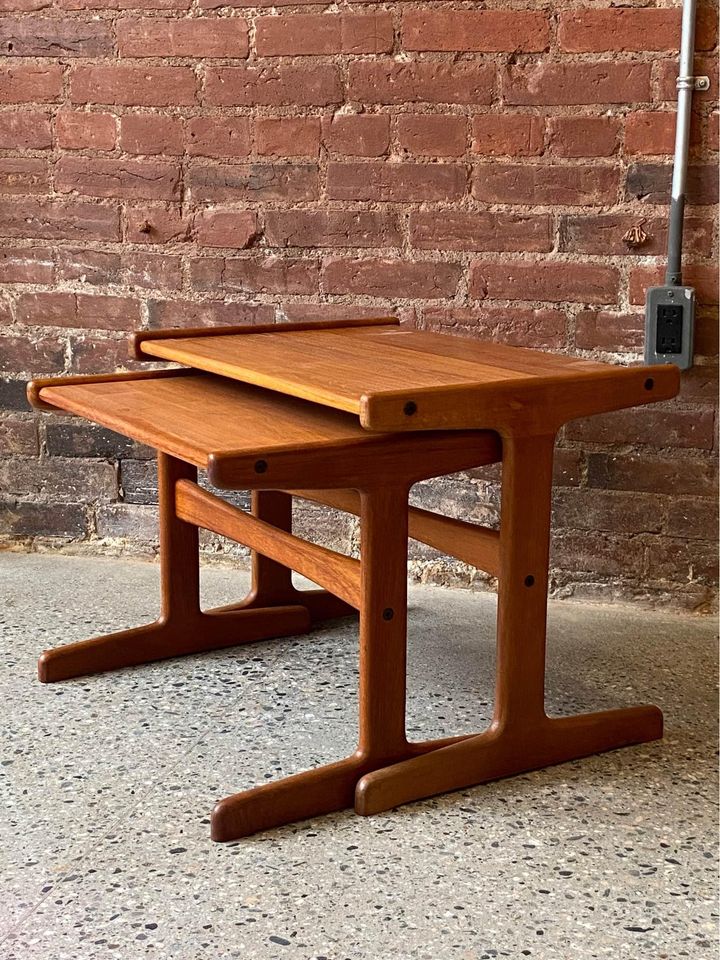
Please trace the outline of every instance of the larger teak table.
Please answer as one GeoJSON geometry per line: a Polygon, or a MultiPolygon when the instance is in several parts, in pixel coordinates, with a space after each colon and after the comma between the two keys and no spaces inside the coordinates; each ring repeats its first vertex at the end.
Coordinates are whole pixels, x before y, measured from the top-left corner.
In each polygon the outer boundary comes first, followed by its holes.
{"type": "Polygon", "coordinates": [[[406,329],[389,318],[356,322],[152,331],[135,334],[132,348],[137,359],[175,361],[183,368],[35,381],[28,388],[33,405],[80,415],[158,449],[162,611],[157,623],[49,650],[39,658],[40,680],[50,682],[189,653],[306,632],[315,622],[360,611],[359,741],[357,751],[343,760],[220,800],[212,814],[212,838],[223,841],[351,805],[363,816],[421,798],[662,736],[662,713],[654,705],[557,718],[546,716],[544,700],[546,614],[553,455],[556,432],[568,420],[673,397],[678,391],[678,369],[672,366],[622,367],[406,329]],[[492,723],[480,734],[420,743],[408,742],[405,731],[407,572],[408,535],[498,577],[496,688],[492,723]],[[503,467],[500,531],[407,506],[412,483],[501,461],[503,467]],[[198,577],[198,527],[233,538],[253,550],[253,590],[241,604],[208,611],[200,609],[198,577]],[[291,531],[292,496],[304,497],[360,515],[361,559],[347,557],[294,536],[291,531]],[[252,490],[252,513],[239,510],[197,483],[197,467],[205,470],[212,487],[252,490]],[[305,592],[292,586],[292,569],[324,588],[305,592]]]}

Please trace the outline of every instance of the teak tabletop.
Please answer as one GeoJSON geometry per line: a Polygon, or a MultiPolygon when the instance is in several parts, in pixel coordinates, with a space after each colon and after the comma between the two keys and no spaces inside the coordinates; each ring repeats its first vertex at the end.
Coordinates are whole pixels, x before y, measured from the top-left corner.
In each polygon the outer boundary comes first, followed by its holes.
{"type": "Polygon", "coordinates": [[[573,418],[670,398],[678,392],[679,372],[674,366],[623,367],[401,328],[385,317],[359,322],[149,331],[133,335],[134,357],[172,360],[191,368],[37,380],[27,390],[33,406],[82,416],[158,449],[162,612],[156,623],[46,651],[39,660],[40,680],[49,682],[211,649],[308,632],[314,623],[360,611],[359,730],[357,750],[346,759],[225,798],[212,811],[212,838],[223,841],[351,805],[364,816],[416,799],[662,736],[662,713],[653,705],[558,718],[547,717],[544,700],[546,619],[554,439],[560,426],[573,418]],[[484,733],[416,743],[408,741],[405,728],[408,535],[498,577],[496,683],[493,720],[484,733]],[[500,461],[503,467],[499,531],[408,506],[412,483],[500,461]],[[252,550],[253,587],[244,602],[208,612],[200,608],[198,538],[200,527],[237,540],[252,550]],[[361,548],[359,560],[303,540],[292,533],[292,497],[304,497],[360,516],[361,548]],[[240,510],[198,484],[198,467],[218,489],[252,489],[252,512],[240,510]],[[294,569],[325,589],[297,590],[291,581],[294,569]]]}

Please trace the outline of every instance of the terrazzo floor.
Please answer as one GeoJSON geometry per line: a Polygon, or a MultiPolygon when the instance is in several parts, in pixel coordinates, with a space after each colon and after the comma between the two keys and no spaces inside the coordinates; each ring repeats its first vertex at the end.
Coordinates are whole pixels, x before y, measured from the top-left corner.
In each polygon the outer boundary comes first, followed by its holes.
{"type": "MultiPolygon", "coordinates": [[[[551,605],[547,697],[553,714],[655,701],[666,711],[666,739],[426,801],[367,819],[345,811],[226,845],[210,843],[208,814],[218,797],[342,756],[354,748],[357,628],[347,621],[325,626],[309,637],[272,641],[43,687],[35,680],[35,659],[43,648],[152,620],[156,613],[158,567],[139,562],[0,553],[0,691],[4,717],[0,773],[0,957],[4,960],[96,960],[106,958],[289,960],[484,960],[501,957],[553,960],[700,958],[717,956],[716,767],[716,630],[714,620],[673,617],[622,606],[551,605]]],[[[492,596],[425,587],[411,589],[409,731],[418,738],[482,729],[491,711],[494,613],[492,596]]],[[[203,571],[203,592],[210,606],[241,597],[247,577],[224,567],[203,571]]]]}

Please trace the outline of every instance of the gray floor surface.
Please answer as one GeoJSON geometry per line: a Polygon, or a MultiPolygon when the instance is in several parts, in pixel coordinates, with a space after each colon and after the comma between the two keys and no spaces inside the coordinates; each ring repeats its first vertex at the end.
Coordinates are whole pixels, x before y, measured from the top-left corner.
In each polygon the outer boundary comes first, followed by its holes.
{"type": "MultiPolygon", "coordinates": [[[[222,846],[209,842],[208,811],[224,795],[343,756],[354,748],[357,657],[356,627],[350,622],[330,624],[308,637],[272,641],[43,687],[35,680],[35,658],[44,648],[151,620],[156,614],[158,567],[140,562],[0,553],[1,600],[0,687],[4,717],[0,773],[0,957],[85,960],[100,958],[387,960],[479,960],[502,957],[554,960],[698,958],[717,956],[716,766],[716,622],[656,614],[640,609],[559,603],[551,605],[547,697],[552,714],[656,701],[666,714],[666,739],[418,803],[368,819],[346,811],[222,846]]],[[[411,590],[409,728],[415,738],[483,729],[492,707],[494,597],[425,587],[411,590]]],[[[243,594],[246,575],[215,566],[203,571],[203,590],[209,606],[234,600],[243,594]]]]}

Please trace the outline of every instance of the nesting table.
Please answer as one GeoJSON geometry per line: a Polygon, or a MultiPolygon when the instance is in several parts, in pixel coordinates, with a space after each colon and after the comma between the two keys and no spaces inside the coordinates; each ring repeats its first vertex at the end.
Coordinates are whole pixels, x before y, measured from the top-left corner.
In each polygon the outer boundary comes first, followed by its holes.
{"type": "Polygon", "coordinates": [[[39,659],[39,680],[52,682],[186,654],[311,631],[313,623],[360,612],[359,738],[356,752],[343,760],[224,798],[212,812],[211,836],[220,842],[349,806],[364,816],[418,799],[662,736],[662,712],[652,705],[558,718],[547,717],[544,702],[546,610],[554,439],[559,428],[571,419],[671,398],[679,391],[679,371],[673,365],[622,367],[405,328],[389,317],[355,321],[144,331],[133,336],[131,349],[136,359],[181,364],[171,369],[35,380],[27,387],[31,403],[39,409],[78,415],[158,449],[162,610],[156,623],[48,650],[39,659]],[[407,576],[407,537],[417,539],[498,577],[498,604],[495,704],[491,726],[479,734],[410,743],[405,734],[407,576]],[[502,466],[500,531],[408,506],[408,491],[415,482],[499,462],[502,466]],[[202,611],[199,596],[198,531],[201,527],[236,540],[252,550],[252,590],[237,605],[202,611]],[[291,533],[292,497],[304,497],[360,516],[360,560],[302,540],[291,533]],[[252,490],[251,512],[240,510],[196,482],[200,467],[214,488],[252,490]],[[322,589],[297,590],[290,579],[295,569],[322,589]]]}

